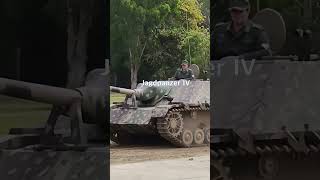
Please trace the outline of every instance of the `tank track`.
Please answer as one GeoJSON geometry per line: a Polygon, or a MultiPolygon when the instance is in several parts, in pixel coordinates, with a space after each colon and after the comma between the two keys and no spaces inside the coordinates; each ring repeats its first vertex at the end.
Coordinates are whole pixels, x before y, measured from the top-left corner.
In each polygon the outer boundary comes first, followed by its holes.
{"type": "MultiPolygon", "coordinates": [[[[222,147],[218,147],[212,144],[210,149],[211,163],[211,180],[234,180],[231,173],[232,167],[230,164],[230,160],[235,160],[241,158],[245,159],[245,162],[248,158],[255,159],[259,159],[259,165],[255,167],[257,171],[259,176],[266,179],[273,179],[273,175],[278,172],[264,171],[264,170],[260,163],[261,159],[270,157],[278,161],[277,159],[282,159],[279,157],[284,157],[284,156],[296,159],[302,158],[313,155],[320,155],[320,143],[314,144],[309,144],[305,146],[303,151],[299,151],[294,147],[288,144],[273,144],[267,143],[269,144],[262,144],[256,145],[254,149],[255,153],[251,153],[239,147],[229,146],[222,147]]],[[[256,176],[258,175],[253,173],[252,176],[256,176]]],[[[252,172],[256,172],[253,169],[252,172]]]]}
{"type": "MultiPolygon", "coordinates": [[[[171,113],[189,112],[198,111],[208,111],[209,113],[209,107],[202,107],[199,106],[195,107],[187,107],[189,108],[181,107],[176,107],[169,110],[166,117],[164,118],[159,118],[157,121],[157,128],[159,135],[168,141],[172,144],[177,147],[187,147],[202,146],[210,144],[208,143],[210,142],[205,142],[202,144],[196,144],[192,143],[191,145],[186,145],[181,138],[182,135],[176,136],[172,135],[168,129],[167,126],[168,126],[168,122],[165,118],[171,113]]],[[[211,127],[207,127],[208,132],[210,128],[211,127]]],[[[205,128],[202,129],[205,131],[205,128]]],[[[183,127],[182,127],[183,129],[185,128],[183,127]]],[[[206,134],[203,135],[206,136],[206,134]]]]}

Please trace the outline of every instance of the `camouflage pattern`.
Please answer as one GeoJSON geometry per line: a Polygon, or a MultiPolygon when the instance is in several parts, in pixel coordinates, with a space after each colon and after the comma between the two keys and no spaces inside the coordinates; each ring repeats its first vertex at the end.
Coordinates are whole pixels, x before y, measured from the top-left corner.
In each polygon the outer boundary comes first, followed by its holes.
{"type": "Polygon", "coordinates": [[[170,91],[171,91],[171,87],[163,86],[156,87],[154,86],[149,87],[147,86],[143,86],[141,87],[142,91],[140,92],[142,92],[140,97],[138,99],[145,105],[149,104],[149,105],[153,106],[154,105],[159,101],[165,96],[167,96],[170,91]]]}
{"type": "Polygon", "coordinates": [[[124,108],[120,108],[112,109],[111,112],[111,125],[112,123],[121,124],[148,124],[152,116],[152,112],[156,110],[155,109],[154,107],[145,107],[147,108],[132,109],[124,108]]]}
{"type": "Polygon", "coordinates": [[[134,124],[143,125],[149,124],[151,118],[163,117],[167,113],[169,109],[173,107],[172,105],[162,105],[155,107],[142,107],[138,109],[120,108],[118,108],[112,109],[111,119],[110,121],[111,123],[120,124],[134,124]]]}
{"type": "Polygon", "coordinates": [[[28,149],[27,148],[22,150],[0,150],[0,173],[1,179],[12,180],[82,180],[86,180],[90,179],[95,180],[107,179],[108,158],[107,148],[100,148],[88,150],[86,152],[64,151],[33,151],[32,148],[28,149]]]}
{"type": "MultiPolygon", "coordinates": [[[[155,86],[150,87],[157,90],[157,94],[155,99],[160,99],[165,96],[168,96],[173,98],[172,103],[182,103],[192,105],[197,105],[205,103],[210,103],[210,82],[208,81],[196,80],[191,80],[181,79],[183,80],[175,81],[161,81],[165,83],[167,82],[167,85],[155,86]]],[[[151,88],[144,85],[140,83],[139,82],[138,89],[140,88],[145,90],[151,88]]]]}
{"type": "Polygon", "coordinates": [[[182,103],[190,105],[198,105],[206,103],[210,104],[210,82],[208,81],[203,81],[199,80],[193,81],[182,80],[181,82],[182,82],[180,86],[175,87],[170,94],[174,98],[172,102],[175,103],[182,103]],[[188,84],[186,83],[191,83],[187,86],[184,86],[183,83],[188,84]]]}

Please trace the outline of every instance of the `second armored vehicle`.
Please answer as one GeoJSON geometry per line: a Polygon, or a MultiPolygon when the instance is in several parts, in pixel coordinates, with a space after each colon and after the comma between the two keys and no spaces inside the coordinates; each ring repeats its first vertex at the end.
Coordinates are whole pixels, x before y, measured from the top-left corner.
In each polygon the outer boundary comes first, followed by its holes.
{"type": "MultiPolygon", "coordinates": [[[[308,50],[302,49],[293,56],[286,56],[277,54],[285,42],[286,38],[286,27],[281,15],[273,9],[263,9],[254,16],[253,20],[264,26],[270,36],[272,49],[276,52],[272,56],[248,61],[225,59],[216,60],[212,62],[214,69],[211,79],[213,95],[211,99],[213,113],[211,117],[211,156],[211,180],[282,180],[286,179],[295,180],[305,179],[310,180],[319,180],[320,139],[319,106],[320,101],[319,94],[319,88],[316,77],[318,77],[320,64],[319,54],[309,54],[308,50]]],[[[307,30],[303,30],[303,36],[298,37],[300,42],[305,42],[304,46],[309,47],[308,43],[310,34],[307,30]]]]}

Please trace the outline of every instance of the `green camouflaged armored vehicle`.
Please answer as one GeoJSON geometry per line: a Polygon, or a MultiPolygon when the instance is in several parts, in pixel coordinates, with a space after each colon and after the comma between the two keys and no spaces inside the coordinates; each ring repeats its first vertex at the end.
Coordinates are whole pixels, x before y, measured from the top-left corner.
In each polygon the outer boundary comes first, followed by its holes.
{"type": "Polygon", "coordinates": [[[209,94],[210,90],[210,82],[205,80],[181,80],[177,81],[166,81],[144,82],[139,84],[137,88],[133,90],[114,87],[110,87],[110,91],[127,94],[125,101],[112,107],[110,113],[110,122],[111,140],[119,144],[135,143],[138,141],[151,141],[157,138],[163,139],[177,147],[189,147],[197,145],[209,144],[210,134],[209,135],[210,122],[209,110],[210,100],[209,94]]]}

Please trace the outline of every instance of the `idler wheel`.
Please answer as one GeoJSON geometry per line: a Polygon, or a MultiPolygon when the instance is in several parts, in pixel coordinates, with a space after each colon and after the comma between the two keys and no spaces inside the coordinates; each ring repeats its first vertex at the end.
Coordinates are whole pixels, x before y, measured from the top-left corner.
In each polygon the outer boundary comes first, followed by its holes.
{"type": "Polygon", "coordinates": [[[191,130],[185,129],[182,133],[182,138],[181,138],[184,145],[187,147],[191,146],[192,142],[193,144],[193,138],[194,140],[193,134],[191,130]]]}
{"type": "Polygon", "coordinates": [[[194,132],[194,143],[198,145],[203,144],[203,143],[205,139],[205,134],[203,130],[199,128],[197,128],[194,132]]]}
{"type": "Polygon", "coordinates": [[[206,144],[210,144],[210,129],[209,128],[205,128],[204,131],[205,136],[204,143],[206,144]]]}

